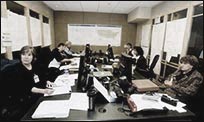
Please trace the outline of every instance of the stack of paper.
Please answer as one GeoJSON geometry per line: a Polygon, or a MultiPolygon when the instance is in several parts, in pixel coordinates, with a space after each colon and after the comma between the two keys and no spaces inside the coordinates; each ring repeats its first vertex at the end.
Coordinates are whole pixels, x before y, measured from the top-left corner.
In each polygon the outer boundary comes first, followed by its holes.
{"type": "Polygon", "coordinates": [[[173,106],[169,104],[165,103],[161,101],[161,97],[162,95],[166,95],[169,97],[171,97],[167,95],[167,94],[155,93],[156,96],[154,97],[158,97],[159,96],[160,98],[157,100],[159,101],[151,100],[144,99],[145,94],[133,94],[129,97],[133,100],[137,107],[137,111],[139,111],[145,109],[163,109],[163,107],[167,107],[170,110],[175,110],[179,112],[180,113],[186,112],[186,111],[183,107],[187,105],[177,100],[178,102],[177,101],[177,106],[173,106]]]}
{"type": "Polygon", "coordinates": [[[160,103],[156,101],[144,100],[143,97],[144,94],[134,94],[130,96],[132,100],[133,100],[137,107],[137,111],[139,111],[145,109],[161,109],[162,111],[163,107],[160,103]]]}
{"type": "Polygon", "coordinates": [[[70,102],[70,109],[78,110],[82,110],[87,111],[88,109],[88,97],[86,93],[71,93],[71,96],[69,100],[70,102]]]}
{"type": "Polygon", "coordinates": [[[45,101],[41,102],[35,111],[32,116],[32,118],[64,118],[69,116],[69,112],[70,110],[69,105],[69,101],[67,100],[54,100],[52,101],[45,101]]]}

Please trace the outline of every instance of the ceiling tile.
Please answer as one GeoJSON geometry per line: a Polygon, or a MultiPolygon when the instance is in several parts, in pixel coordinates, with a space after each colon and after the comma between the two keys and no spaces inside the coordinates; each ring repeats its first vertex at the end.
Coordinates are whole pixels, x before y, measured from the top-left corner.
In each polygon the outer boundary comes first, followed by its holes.
{"type": "Polygon", "coordinates": [[[80,11],[95,12],[112,13],[118,13],[127,14],[131,12],[133,10],[138,7],[152,7],[164,1],[42,1],[46,4],[52,9],[56,11],[58,10],[69,11],[80,11]]]}

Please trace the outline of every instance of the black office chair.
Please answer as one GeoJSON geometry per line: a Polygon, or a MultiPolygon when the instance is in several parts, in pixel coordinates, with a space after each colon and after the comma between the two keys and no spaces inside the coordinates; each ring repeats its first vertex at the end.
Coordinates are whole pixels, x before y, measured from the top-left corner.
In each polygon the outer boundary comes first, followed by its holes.
{"type": "Polygon", "coordinates": [[[149,71],[148,76],[149,74],[148,78],[155,78],[156,76],[153,70],[157,63],[159,59],[159,55],[155,55],[154,59],[153,59],[151,64],[149,68],[149,71]]]}
{"type": "Polygon", "coordinates": [[[153,70],[156,65],[156,63],[157,63],[159,59],[159,55],[155,55],[155,57],[153,59],[151,64],[148,68],[144,70],[145,69],[140,69],[136,70],[136,71],[145,77],[149,79],[155,78],[156,76],[156,75],[153,70]]]}
{"type": "Polygon", "coordinates": [[[159,59],[159,55],[155,55],[155,56],[149,68],[149,70],[153,70],[156,65],[156,63],[157,63],[159,59]]]}

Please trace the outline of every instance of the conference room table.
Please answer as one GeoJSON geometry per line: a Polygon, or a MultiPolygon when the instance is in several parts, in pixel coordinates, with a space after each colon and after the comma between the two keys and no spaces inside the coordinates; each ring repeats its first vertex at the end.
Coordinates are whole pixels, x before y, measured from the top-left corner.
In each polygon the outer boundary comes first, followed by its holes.
{"type": "MultiPolygon", "coordinates": [[[[49,100],[69,100],[71,93],[68,94],[59,95],[51,96],[41,97],[28,111],[21,119],[21,121],[160,121],[173,120],[192,121],[195,116],[195,114],[190,111],[186,108],[187,111],[183,113],[180,113],[176,111],[172,111],[170,110],[166,113],[157,113],[153,112],[149,114],[139,113],[139,112],[133,115],[135,116],[130,116],[129,111],[128,113],[122,110],[122,107],[126,106],[128,106],[123,103],[125,102],[119,102],[109,103],[104,99],[100,97],[97,97],[100,99],[95,102],[95,107],[94,111],[88,111],[74,110],[70,109],[69,116],[65,118],[49,118],[33,119],[32,116],[38,106],[42,101],[49,100]],[[99,100],[101,99],[103,100],[101,101],[99,100]]],[[[77,90],[77,85],[73,86],[72,87],[72,92],[82,92],[79,90],[77,90]]],[[[140,79],[143,76],[139,76],[140,79]]],[[[80,102],[80,97],[79,100],[80,102]]]]}

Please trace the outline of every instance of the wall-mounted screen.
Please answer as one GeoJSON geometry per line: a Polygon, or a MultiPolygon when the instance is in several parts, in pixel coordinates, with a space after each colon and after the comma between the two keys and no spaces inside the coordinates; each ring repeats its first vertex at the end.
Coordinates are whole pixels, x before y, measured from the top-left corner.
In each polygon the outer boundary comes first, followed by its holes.
{"type": "Polygon", "coordinates": [[[121,44],[121,36],[122,26],[114,25],[105,25],[87,24],[68,24],[68,40],[72,42],[73,45],[84,45],[88,43],[91,45],[100,46],[105,46],[110,43],[111,43],[112,46],[120,46],[121,44]]]}

